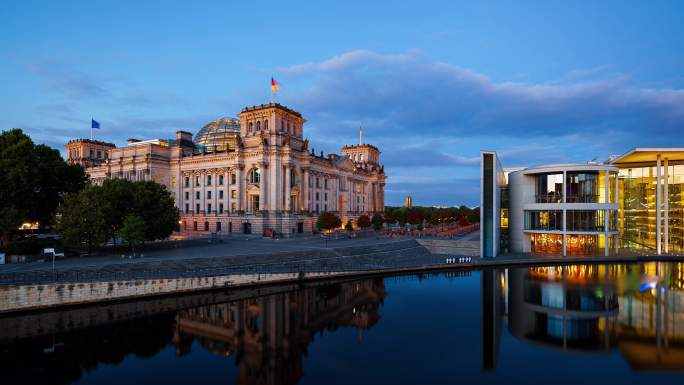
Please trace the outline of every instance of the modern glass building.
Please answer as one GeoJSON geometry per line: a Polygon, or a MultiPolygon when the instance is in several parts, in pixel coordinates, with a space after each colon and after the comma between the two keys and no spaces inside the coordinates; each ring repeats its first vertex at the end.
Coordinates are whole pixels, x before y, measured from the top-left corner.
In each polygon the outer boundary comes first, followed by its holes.
{"type": "Polygon", "coordinates": [[[503,171],[498,174],[492,171],[492,163],[499,164],[496,153],[491,151],[482,152],[481,236],[483,247],[481,253],[482,257],[494,257],[500,252],[528,253],[548,255],[616,255],[622,248],[657,253],[684,253],[684,148],[637,148],[623,155],[612,158],[602,163],[552,165],[503,171]],[[498,216],[497,220],[488,220],[489,216],[498,216]]]}

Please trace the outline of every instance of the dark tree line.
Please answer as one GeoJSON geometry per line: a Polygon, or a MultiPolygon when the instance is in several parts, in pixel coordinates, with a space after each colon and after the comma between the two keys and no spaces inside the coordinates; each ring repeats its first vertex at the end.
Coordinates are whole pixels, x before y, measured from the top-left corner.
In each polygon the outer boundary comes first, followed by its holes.
{"type": "Polygon", "coordinates": [[[83,189],[87,180],[86,176],[82,168],[77,165],[68,165],[61,157],[59,151],[42,144],[37,145],[20,129],[11,129],[0,134],[0,232],[4,245],[9,243],[18,232],[18,227],[25,222],[38,222],[41,227],[54,223],[54,215],[58,207],[63,201],[65,195],[83,189]]]}
{"type": "Polygon", "coordinates": [[[385,208],[384,219],[387,224],[398,224],[403,227],[407,224],[417,225],[428,224],[435,225],[453,223],[458,223],[465,225],[479,222],[479,208],[470,208],[463,205],[459,207],[449,207],[445,208],[431,207],[414,207],[410,208],[404,207],[391,207],[389,206],[385,208]]]}

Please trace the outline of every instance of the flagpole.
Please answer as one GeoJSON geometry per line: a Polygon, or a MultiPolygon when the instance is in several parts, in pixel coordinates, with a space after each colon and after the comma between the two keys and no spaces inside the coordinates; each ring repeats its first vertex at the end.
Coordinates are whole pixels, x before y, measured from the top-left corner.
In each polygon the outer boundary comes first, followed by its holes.
{"type": "Polygon", "coordinates": [[[90,134],[90,138],[92,142],[93,139],[93,126],[92,122],[93,120],[91,117],[91,123],[90,134]]]}

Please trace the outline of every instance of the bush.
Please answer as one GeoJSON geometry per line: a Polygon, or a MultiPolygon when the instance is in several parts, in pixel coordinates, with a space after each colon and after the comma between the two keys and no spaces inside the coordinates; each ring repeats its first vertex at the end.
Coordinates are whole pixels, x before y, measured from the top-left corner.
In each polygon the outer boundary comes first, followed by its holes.
{"type": "Polygon", "coordinates": [[[342,221],[338,216],[331,212],[324,212],[319,215],[316,223],[316,227],[321,231],[326,230],[332,230],[338,228],[342,225],[342,221]]]}
{"type": "Polygon", "coordinates": [[[378,231],[381,230],[384,222],[384,218],[379,214],[374,214],[371,220],[374,230],[378,231]]]}
{"type": "Polygon", "coordinates": [[[350,220],[346,223],[345,227],[345,231],[346,230],[350,232],[353,231],[353,225],[351,220],[350,220]]]}
{"type": "Polygon", "coordinates": [[[371,225],[371,221],[368,215],[362,214],[357,220],[357,226],[364,229],[370,227],[371,225]]]}
{"type": "Polygon", "coordinates": [[[60,241],[53,239],[42,239],[34,237],[29,237],[17,240],[10,243],[4,248],[4,252],[9,255],[28,255],[41,253],[44,248],[55,247],[60,245],[60,241]]]}

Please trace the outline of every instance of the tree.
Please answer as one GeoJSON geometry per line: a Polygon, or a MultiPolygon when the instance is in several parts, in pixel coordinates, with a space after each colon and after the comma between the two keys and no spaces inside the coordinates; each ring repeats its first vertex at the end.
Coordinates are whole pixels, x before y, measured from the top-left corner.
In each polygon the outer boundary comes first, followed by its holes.
{"type": "Polygon", "coordinates": [[[146,224],[144,220],[138,216],[133,214],[130,214],[124,218],[120,231],[120,235],[123,240],[128,243],[131,248],[133,254],[135,255],[135,244],[141,244],[146,238],[146,224]]]}
{"type": "Polygon", "coordinates": [[[389,226],[397,222],[396,218],[394,215],[394,211],[392,208],[388,207],[385,210],[384,216],[384,220],[389,226]]]}
{"type": "Polygon", "coordinates": [[[461,216],[458,221],[458,224],[461,226],[466,226],[470,224],[466,216],[461,216]]]}
{"type": "Polygon", "coordinates": [[[35,145],[28,135],[24,134],[21,129],[13,129],[0,133],[0,200],[1,204],[0,213],[0,234],[5,242],[10,241],[12,236],[20,224],[24,222],[38,222],[43,225],[52,223],[56,211],[67,193],[79,191],[85,186],[86,177],[82,168],[77,165],[68,165],[61,157],[58,151],[44,145],[35,145]]]}
{"type": "Polygon", "coordinates": [[[331,212],[324,212],[319,215],[316,223],[316,227],[321,231],[329,231],[341,227],[342,223],[341,219],[335,214],[331,212]]]}
{"type": "Polygon", "coordinates": [[[367,228],[371,226],[371,221],[368,215],[362,214],[364,215],[360,215],[356,222],[358,227],[362,228],[363,229],[367,228]]]}
{"type": "Polygon", "coordinates": [[[123,224],[124,219],[130,214],[134,212],[134,202],[135,198],[134,191],[134,183],[125,179],[117,179],[106,179],[102,185],[104,201],[104,213],[107,224],[109,236],[116,242],[116,238],[123,224]]]}
{"type": "Polygon", "coordinates": [[[374,230],[378,231],[381,230],[384,222],[384,218],[379,214],[375,213],[377,214],[374,214],[371,220],[374,230]]]}
{"type": "Polygon", "coordinates": [[[146,224],[145,239],[149,241],[166,238],[171,235],[173,231],[178,230],[179,213],[170,194],[165,186],[152,181],[144,181],[140,182],[133,182],[133,208],[132,213],[139,216],[146,224]]]}
{"type": "Polygon", "coordinates": [[[61,208],[61,218],[58,225],[58,230],[61,238],[65,244],[77,247],[81,247],[85,246],[89,253],[92,253],[93,247],[104,243],[108,237],[108,229],[104,214],[104,201],[101,189],[96,186],[87,186],[83,191],[67,195],[61,208]]]}
{"type": "Polygon", "coordinates": [[[407,220],[409,224],[415,225],[422,224],[422,223],[425,218],[425,216],[421,210],[417,208],[414,208],[408,213],[407,220]]]}
{"type": "Polygon", "coordinates": [[[353,224],[351,220],[348,220],[348,221],[345,226],[345,230],[347,230],[349,232],[353,231],[353,224]]]}

